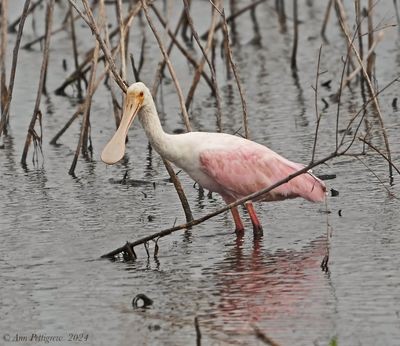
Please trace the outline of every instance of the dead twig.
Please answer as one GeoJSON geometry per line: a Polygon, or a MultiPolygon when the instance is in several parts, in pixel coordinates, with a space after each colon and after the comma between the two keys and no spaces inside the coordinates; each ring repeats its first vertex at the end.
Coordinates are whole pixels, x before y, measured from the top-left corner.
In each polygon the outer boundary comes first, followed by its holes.
{"type": "Polygon", "coordinates": [[[187,110],[185,106],[185,103],[182,91],[174,69],[160,37],[150,17],[148,12],[148,8],[145,0],[141,0],[142,6],[148,23],[158,43],[160,49],[163,55],[174,83],[179,99],[180,104],[182,113],[183,121],[187,130],[188,131],[192,131],[187,110]]]}
{"type": "MultiPolygon", "coordinates": [[[[11,68],[9,82],[7,90],[7,99],[4,106],[2,110],[0,122],[0,138],[2,133],[6,131],[9,121],[9,113],[12,97],[14,86],[15,77],[18,58],[19,49],[26,17],[28,16],[29,10],[30,0],[26,0],[23,9],[20,19],[19,24],[16,40],[13,51],[12,63],[11,68]]],[[[3,60],[0,56],[0,60],[3,61],[3,60]]],[[[3,96],[3,92],[1,95],[3,96]]]]}
{"type": "Polygon", "coordinates": [[[0,47],[0,112],[3,113],[7,102],[8,97],[8,93],[6,83],[6,69],[5,64],[7,48],[7,40],[8,42],[7,32],[8,0],[2,0],[0,4],[0,40],[1,38],[0,47]]]}
{"type": "Polygon", "coordinates": [[[45,37],[45,41],[43,53],[42,64],[41,68],[36,100],[33,113],[30,124],[28,129],[25,143],[21,160],[21,164],[26,167],[26,160],[30,144],[32,139],[36,139],[32,135],[40,111],[40,107],[41,95],[43,91],[44,87],[46,72],[48,65],[51,27],[52,27],[53,20],[54,0],[50,0],[47,6],[46,15],[47,20],[46,22],[45,37]]]}
{"type": "Polygon", "coordinates": [[[233,60],[233,56],[231,48],[229,42],[230,42],[227,21],[224,10],[223,9],[220,13],[222,17],[223,27],[223,31],[225,39],[227,43],[227,48],[228,58],[229,64],[233,72],[238,89],[240,96],[242,106],[243,116],[243,122],[245,133],[245,138],[249,138],[248,120],[247,111],[247,106],[240,80],[236,65],[233,60]]]}
{"type": "MultiPolygon", "coordinates": [[[[343,27],[345,28],[344,33],[346,37],[348,44],[352,49],[357,59],[360,66],[365,79],[377,113],[381,128],[386,148],[388,158],[391,162],[391,155],[389,142],[385,126],[384,125],[383,117],[380,108],[376,93],[369,77],[368,72],[364,66],[361,58],[358,51],[354,45],[353,41],[350,37],[348,32],[344,26],[343,27]]],[[[389,178],[391,182],[393,177],[392,167],[393,166],[389,165],[389,178]]]]}
{"type": "Polygon", "coordinates": [[[221,117],[222,119],[221,101],[220,96],[218,91],[218,87],[216,75],[213,65],[208,57],[208,53],[212,46],[217,18],[216,11],[212,10],[212,17],[208,36],[206,46],[205,48],[201,45],[200,38],[194,26],[192,18],[190,14],[190,10],[188,0],[183,0],[184,4],[184,8],[186,13],[187,21],[191,29],[193,36],[201,51],[203,55],[202,59],[200,62],[193,78],[192,84],[189,90],[186,100],[185,107],[189,108],[194,95],[194,93],[200,79],[201,72],[202,72],[206,61],[211,73],[211,78],[214,89],[216,93],[217,113],[217,126],[219,131],[222,132],[222,128],[221,117]]]}

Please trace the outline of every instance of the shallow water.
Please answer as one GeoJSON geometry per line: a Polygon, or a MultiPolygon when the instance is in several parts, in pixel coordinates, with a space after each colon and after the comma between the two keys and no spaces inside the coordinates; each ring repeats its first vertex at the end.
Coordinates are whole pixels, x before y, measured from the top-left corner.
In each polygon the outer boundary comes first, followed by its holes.
{"type": "MultiPolygon", "coordinates": [[[[11,115],[11,127],[0,153],[0,265],[1,295],[0,314],[1,344],[14,344],[13,338],[25,345],[45,344],[23,340],[33,334],[63,337],[57,344],[68,345],[70,334],[83,334],[79,343],[94,345],[186,345],[195,343],[194,316],[198,317],[204,345],[247,345],[262,344],[255,336],[255,326],[281,345],[327,345],[336,338],[339,345],[397,345],[400,338],[400,231],[399,200],[391,197],[374,174],[363,165],[370,167],[392,194],[400,195],[397,175],[392,186],[388,186],[387,165],[378,155],[340,158],[315,169],[316,174],[337,174],[327,184],[339,192],[339,196],[329,198],[327,206],[295,200],[256,206],[264,227],[264,237],[258,241],[253,240],[249,219],[244,215],[248,231],[242,239],[236,239],[230,214],[222,214],[186,232],[179,232],[159,240],[159,256],[148,260],[144,248],[137,248],[138,260],[133,263],[102,261],[99,256],[125,243],[185,220],[177,196],[158,155],[150,149],[138,123],[131,129],[126,158],[122,164],[107,168],[98,158],[101,150],[114,131],[111,100],[106,89],[101,86],[93,101],[91,120],[94,157],[93,162],[79,161],[75,179],[67,174],[78,139],[78,122],[61,139],[56,147],[47,143],[75,110],[76,102],[72,88],[66,90],[71,97],[44,95],[42,104],[44,133],[43,158],[39,156],[39,164],[22,168],[19,162],[35,99],[41,54],[37,46],[33,51],[21,51],[11,115]],[[132,309],[131,301],[138,294],[145,294],[155,302],[149,309],[132,309]],[[321,272],[320,265],[329,244],[330,250],[329,272],[321,272]],[[332,237],[327,245],[327,222],[332,228],[332,237]],[[128,171],[127,184],[118,183],[128,171]]],[[[254,30],[247,14],[236,20],[238,30],[234,52],[244,84],[248,106],[251,137],[294,161],[309,162],[315,128],[314,94],[311,86],[314,82],[318,51],[321,41],[318,33],[325,8],[315,1],[312,7],[302,5],[297,79],[290,72],[291,33],[281,34],[271,3],[258,6],[257,14],[261,36],[261,46],[253,44],[254,30]]],[[[327,35],[331,43],[323,48],[321,69],[327,70],[320,81],[332,80],[332,91],[320,86],[320,96],[329,101],[329,108],[323,113],[317,157],[322,157],[334,150],[336,107],[328,97],[336,90],[341,72],[340,59],[346,52],[335,21],[331,19],[327,35]]],[[[376,71],[381,88],[400,71],[400,55],[396,28],[387,30],[378,50],[376,71]]],[[[225,132],[233,133],[241,128],[240,99],[233,81],[227,83],[219,57],[217,63],[224,112],[222,120],[225,132]]],[[[191,111],[193,127],[197,130],[215,130],[215,105],[203,82],[197,91],[191,111]]],[[[66,75],[62,68],[62,59],[66,57],[68,66],[73,67],[68,34],[54,36],[50,58],[49,90],[55,90],[66,75]]],[[[398,97],[400,88],[397,84],[382,95],[381,103],[395,162],[400,163],[399,112],[391,107],[392,98],[398,97]]],[[[170,132],[183,127],[179,117],[179,106],[171,80],[163,83],[158,104],[165,129],[170,132]]],[[[202,216],[223,206],[219,196],[201,196],[185,173],[180,173],[194,216],[202,216]]],[[[151,33],[146,29],[145,61],[142,80],[150,85],[160,55],[151,33]]],[[[353,93],[345,92],[342,108],[341,128],[345,127],[351,115],[361,105],[359,89],[355,86],[353,93]]],[[[190,84],[190,68],[175,50],[172,58],[185,91],[190,84]]],[[[208,25],[208,11],[202,2],[195,2],[196,23],[201,33],[208,25]]],[[[377,4],[378,19],[393,22],[391,2],[377,4]]],[[[368,119],[373,127],[371,141],[383,149],[383,143],[377,122],[371,112],[368,119]]],[[[85,27],[79,27],[81,53],[89,46],[91,37],[85,27]]],[[[140,45],[143,27],[135,21],[131,48],[140,45]]],[[[34,37],[32,22],[27,20],[25,41],[34,37]]],[[[9,7],[14,19],[21,9],[13,2],[9,7]]],[[[41,10],[35,14],[37,32],[41,30],[41,10]]],[[[63,9],[57,8],[58,23],[63,19],[63,9]]],[[[360,152],[361,145],[356,143],[353,152],[360,152]]],[[[172,4],[168,11],[178,11],[172,4]]],[[[135,57],[141,53],[132,48],[135,57]]]]}

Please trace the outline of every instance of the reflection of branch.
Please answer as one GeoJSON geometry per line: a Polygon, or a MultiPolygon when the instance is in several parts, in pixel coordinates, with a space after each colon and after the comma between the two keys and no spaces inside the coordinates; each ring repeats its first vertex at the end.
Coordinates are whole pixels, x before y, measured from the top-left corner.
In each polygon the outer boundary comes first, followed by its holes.
{"type": "Polygon", "coordinates": [[[280,345],[268,336],[256,326],[254,324],[252,327],[254,331],[257,338],[265,344],[267,345],[274,346],[278,346],[280,345]]]}

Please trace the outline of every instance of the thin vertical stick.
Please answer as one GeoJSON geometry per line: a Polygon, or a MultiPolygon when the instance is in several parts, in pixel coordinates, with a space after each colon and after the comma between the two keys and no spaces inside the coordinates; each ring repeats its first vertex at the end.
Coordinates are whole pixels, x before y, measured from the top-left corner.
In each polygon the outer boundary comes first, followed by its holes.
{"type": "Polygon", "coordinates": [[[323,24],[321,30],[321,35],[324,40],[327,41],[326,35],[325,34],[327,25],[330,15],[331,7],[332,9],[333,0],[329,0],[324,17],[324,18],[323,24]]]}
{"type": "MultiPolygon", "coordinates": [[[[386,148],[388,159],[392,162],[390,147],[386,129],[384,125],[383,117],[381,112],[377,96],[371,81],[361,58],[350,37],[348,32],[345,29],[344,33],[349,45],[355,54],[359,64],[361,66],[362,72],[367,83],[368,88],[374,105],[377,112],[378,117],[382,131],[383,136],[386,148]]],[[[390,183],[392,183],[393,177],[393,172],[392,167],[389,163],[389,177],[390,183]]]]}
{"type": "Polygon", "coordinates": [[[320,123],[321,119],[321,115],[318,108],[318,90],[320,71],[320,64],[322,48],[321,44],[318,55],[317,70],[315,84],[314,93],[315,91],[315,97],[314,101],[315,105],[316,121],[316,127],[314,139],[314,140],[311,163],[313,163],[315,158],[316,146],[317,142],[320,123]]]}
{"type": "Polygon", "coordinates": [[[30,144],[32,140],[32,135],[34,131],[36,120],[40,112],[40,106],[41,96],[43,89],[45,78],[46,73],[46,69],[48,65],[49,52],[49,48],[51,35],[51,29],[53,20],[54,0],[49,0],[47,7],[46,14],[47,19],[45,33],[45,39],[43,55],[42,63],[36,100],[33,113],[30,124],[28,129],[25,143],[21,160],[21,164],[25,166],[26,164],[26,160],[30,144]]]}
{"type": "Polygon", "coordinates": [[[125,39],[125,28],[123,23],[122,12],[122,2],[121,0],[117,0],[116,3],[117,17],[119,29],[120,46],[121,68],[121,76],[123,80],[126,80],[126,60],[125,39]]]}
{"type": "MultiPolygon", "coordinates": [[[[72,44],[73,49],[74,61],[75,69],[78,70],[79,68],[78,50],[77,46],[75,28],[75,21],[72,10],[72,6],[73,5],[69,4],[69,11],[68,9],[69,16],[72,44]]],[[[82,98],[81,78],[78,78],[76,83],[78,92],[78,98],[82,98]]]]}
{"type": "Polygon", "coordinates": [[[26,17],[29,13],[29,8],[31,0],[26,0],[24,5],[22,14],[20,18],[16,40],[13,52],[12,62],[9,82],[7,96],[7,101],[4,107],[4,109],[1,115],[0,126],[0,137],[2,132],[6,132],[9,120],[9,115],[10,103],[11,103],[15,77],[18,58],[19,49],[26,17]]]}
{"type": "MultiPolygon", "coordinates": [[[[208,32],[208,37],[206,45],[206,49],[201,45],[200,38],[194,26],[192,18],[190,14],[190,10],[188,0],[183,0],[186,14],[187,20],[192,32],[193,36],[202,52],[203,56],[198,68],[195,73],[193,80],[192,85],[188,93],[185,106],[188,108],[193,98],[194,93],[204,67],[206,61],[211,73],[211,77],[214,88],[216,92],[217,110],[217,118],[218,130],[222,133],[222,125],[221,121],[222,115],[221,106],[221,102],[219,94],[216,76],[214,68],[209,58],[208,57],[208,53],[212,46],[217,17],[215,9],[212,12],[212,16],[210,28],[208,32]]],[[[219,0],[217,2],[217,7],[219,4],[219,0]]]]}
{"type": "Polygon", "coordinates": [[[293,0],[293,23],[294,27],[293,46],[291,60],[291,67],[292,71],[297,69],[297,64],[296,60],[298,43],[298,7],[297,0],[293,0]]]}
{"type": "Polygon", "coordinates": [[[157,41],[165,60],[172,78],[177,91],[181,108],[183,120],[187,131],[192,131],[191,126],[189,121],[189,117],[185,105],[183,94],[174,69],[167,53],[159,35],[153,24],[151,20],[148,12],[148,8],[145,0],[141,0],[143,9],[148,23],[157,41]]]}
{"type": "Polygon", "coordinates": [[[221,14],[223,23],[222,26],[224,36],[224,40],[227,42],[228,52],[227,50],[229,63],[233,72],[238,89],[240,96],[242,106],[243,116],[243,122],[245,133],[245,138],[249,138],[248,118],[247,113],[247,106],[246,102],[242,88],[238,71],[235,64],[233,60],[233,55],[230,47],[230,43],[228,27],[226,18],[224,10],[220,11],[217,8],[217,11],[221,14]]]}
{"type": "MultiPolygon", "coordinates": [[[[94,89],[99,51],[99,43],[96,39],[96,42],[94,52],[92,57],[90,74],[89,83],[87,90],[85,104],[83,112],[83,117],[81,127],[81,131],[77,147],[75,153],[73,161],[69,170],[69,174],[73,176],[75,175],[75,170],[79,156],[79,152],[82,150],[82,155],[87,155],[88,132],[91,103],[94,89]]],[[[100,11],[99,15],[101,23],[103,23],[103,0],[100,0],[100,11]]],[[[84,6],[86,11],[88,11],[88,5],[85,1],[84,6]]],[[[100,27],[103,25],[100,23],[100,27]]]]}
{"type": "Polygon", "coordinates": [[[0,38],[1,36],[0,54],[0,110],[3,114],[8,97],[8,93],[6,85],[6,69],[5,65],[7,46],[7,39],[8,41],[7,33],[8,29],[7,25],[8,19],[8,0],[1,0],[0,5],[0,16],[1,14],[0,21],[0,38]]]}
{"type": "MultiPolygon", "coordinates": [[[[368,14],[367,18],[368,24],[368,47],[369,51],[372,47],[374,42],[374,38],[373,17],[373,2],[372,0],[368,0],[368,14]]],[[[374,63],[375,57],[375,53],[372,53],[367,59],[367,68],[366,70],[370,79],[372,78],[372,71],[374,63]]]]}

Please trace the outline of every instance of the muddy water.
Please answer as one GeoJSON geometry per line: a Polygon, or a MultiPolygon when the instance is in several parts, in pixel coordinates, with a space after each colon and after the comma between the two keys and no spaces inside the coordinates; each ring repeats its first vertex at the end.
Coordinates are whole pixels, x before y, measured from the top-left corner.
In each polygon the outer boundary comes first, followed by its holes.
{"type": "MultiPolygon", "coordinates": [[[[330,198],[327,207],[296,200],[257,206],[266,233],[262,240],[254,242],[248,218],[244,215],[248,231],[242,239],[236,239],[230,215],[223,214],[185,233],[177,233],[161,240],[158,260],[147,259],[144,248],[137,248],[139,259],[134,263],[112,262],[99,259],[100,255],[121,245],[184,220],[179,201],[157,154],[151,151],[138,123],[131,129],[126,161],[108,169],[99,159],[99,153],[114,131],[111,101],[107,90],[101,86],[93,101],[91,122],[94,156],[93,162],[79,161],[76,179],[67,174],[78,138],[79,127],[76,123],[61,139],[57,147],[47,144],[74,111],[77,102],[73,88],[67,89],[68,98],[49,93],[42,102],[44,142],[39,164],[22,168],[19,163],[25,136],[35,100],[41,53],[37,47],[31,51],[21,51],[11,115],[11,129],[0,152],[0,258],[1,301],[0,308],[1,344],[38,345],[45,341],[30,341],[32,334],[63,338],[49,344],[69,345],[76,336],[75,344],[104,345],[186,345],[195,343],[194,317],[198,315],[203,343],[207,345],[259,345],[254,332],[255,326],[281,345],[327,345],[336,339],[339,345],[397,345],[400,338],[400,229],[399,200],[390,197],[377,176],[393,194],[400,195],[397,175],[392,186],[388,186],[387,165],[379,156],[345,157],[315,169],[317,174],[336,174],[337,178],[327,183],[339,192],[339,196],[330,198]],[[326,251],[327,221],[332,227],[329,273],[322,272],[319,265],[326,251]],[[145,294],[155,302],[148,310],[132,309],[131,300],[138,294],[145,294]],[[127,173],[126,185],[119,183],[127,173]]],[[[238,19],[234,54],[240,70],[248,102],[251,137],[295,161],[306,162],[310,159],[315,125],[313,90],[317,54],[321,41],[318,33],[325,7],[316,2],[312,7],[302,4],[297,78],[291,74],[289,65],[291,33],[281,34],[271,4],[260,5],[257,11],[260,39],[254,41],[255,33],[248,14],[238,19]]],[[[345,50],[336,22],[331,20],[327,34],[330,43],[323,48],[321,69],[326,70],[320,81],[332,80],[330,90],[320,86],[320,95],[330,103],[323,113],[317,156],[322,157],[334,149],[336,108],[329,97],[336,89],[341,71],[340,60],[345,50]]],[[[381,88],[400,71],[400,56],[396,29],[388,29],[378,49],[376,72],[381,88]]],[[[233,82],[226,82],[222,63],[218,55],[217,66],[224,112],[222,120],[225,132],[233,133],[241,128],[240,99],[233,82]]],[[[49,90],[54,90],[67,75],[62,66],[63,57],[72,71],[71,45],[66,33],[54,36],[50,58],[49,90]]],[[[209,96],[207,86],[201,83],[191,110],[193,128],[215,131],[215,104],[209,96]]],[[[131,39],[132,52],[137,57],[143,31],[147,38],[142,80],[150,85],[160,54],[151,33],[137,21],[131,39]]],[[[381,103],[395,162],[400,163],[399,112],[390,105],[400,90],[397,84],[382,96],[381,103]]],[[[157,102],[165,129],[170,132],[183,127],[179,117],[179,107],[172,82],[166,79],[157,102]]],[[[218,196],[207,197],[199,194],[188,177],[180,173],[194,216],[205,215],[224,204],[218,196]]],[[[344,128],[361,101],[359,89],[344,94],[340,127],[344,128]]],[[[189,86],[191,69],[176,51],[171,55],[184,90],[189,86]]],[[[196,23],[201,33],[208,25],[208,11],[202,2],[195,2],[196,23]]],[[[25,42],[35,37],[35,30],[41,33],[43,10],[35,12],[35,24],[27,20],[25,42]]],[[[393,22],[391,2],[379,2],[377,21],[393,22]]],[[[376,118],[370,113],[368,119],[374,144],[382,148],[383,144],[376,118]]],[[[79,31],[81,53],[90,45],[90,33],[82,26],[79,31]]],[[[10,6],[11,20],[18,15],[21,6],[15,2],[10,6]]],[[[56,22],[61,22],[65,9],[57,7],[56,22]]],[[[174,4],[164,10],[174,14],[178,10],[174,4]]],[[[356,142],[353,152],[359,152],[362,146],[356,142]]],[[[9,45],[13,44],[15,37],[11,35],[9,45]]]]}

